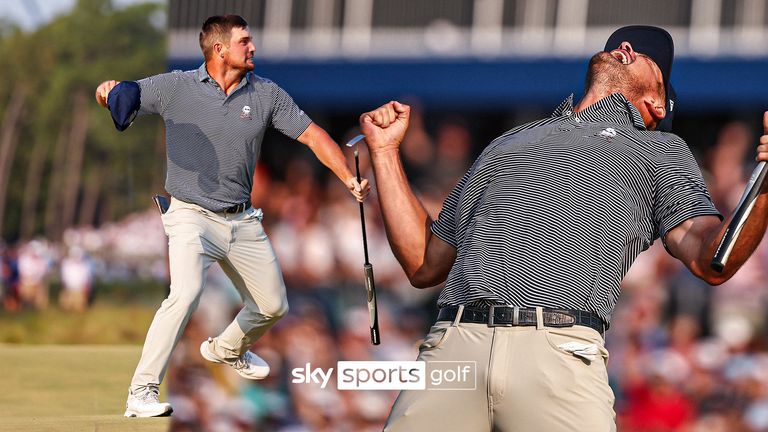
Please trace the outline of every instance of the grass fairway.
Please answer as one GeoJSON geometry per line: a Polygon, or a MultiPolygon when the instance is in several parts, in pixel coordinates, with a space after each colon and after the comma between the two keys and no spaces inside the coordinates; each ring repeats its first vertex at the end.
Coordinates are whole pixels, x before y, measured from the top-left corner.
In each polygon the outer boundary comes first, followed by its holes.
{"type": "MultiPolygon", "coordinates": [[[[3,390],[0,394],[0,431],[168,431],[170,423],[170,418],[128,419],[123,417],[127,387],[132,373],[140,354],[141,346],[47,345],[0,345],[0,372],[3,390]]],[[[163,388],[161,399],[166,395],[163,388]]]]}

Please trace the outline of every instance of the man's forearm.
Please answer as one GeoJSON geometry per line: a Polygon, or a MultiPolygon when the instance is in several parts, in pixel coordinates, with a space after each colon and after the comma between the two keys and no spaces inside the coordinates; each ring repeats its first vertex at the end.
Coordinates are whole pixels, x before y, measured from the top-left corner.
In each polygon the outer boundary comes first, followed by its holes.
{"type": "Polygon", "coordinates": [[[315,143],[310,145],[310,148],[320,162],[334,173],[342,182],[346,182],[353,175],[347,165],[346,159],[340,148],[329,137],[327,141],[319,140],[315,143]]]}
{"type": "Polygon", "coordinates": [[[298,140],[309,147],[319,161],[333,172],[340,180],[346,184],[346,181],[353,176],[347,165],[345,157],[340,148],[324,129],[312,122],[308,127],[298,138],[298,140]]]}
{"type": "Polygon", "coordinates": [[[395,256],[400,263],[409,279],[421,268],[424,263],[428,243],[431,235],[430,228],[432,220],[420,201],[415,195],[408,182],[399,154],[399,150],[389,150],[371,153],[371,157],[376,181],[376,186],[385,227],[391,248],[395,256]]]}
{"type": "Polygon", "coordinates": [[[710,283],[718,284],[730,279],[749,258],[759,245],[765,234],[768,223],[768,193],[762,192],[756,200],[749,217],[744,225],[730,254],[727,264],[721,273],[714,272],[709,266],[711,260],[718,246],[733,215],[722,223],[716,235],[706,244],[700,261],[702,266],[706,266],[707,271],[712,273],[710,283]]]}

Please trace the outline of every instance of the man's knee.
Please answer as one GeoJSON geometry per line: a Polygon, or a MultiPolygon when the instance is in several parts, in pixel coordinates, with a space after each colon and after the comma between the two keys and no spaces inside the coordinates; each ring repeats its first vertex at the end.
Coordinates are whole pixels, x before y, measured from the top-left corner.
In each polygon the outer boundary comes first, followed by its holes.
{"type": "Polygon", "coordinates": [[[287,314],[288,310],[288,306],[287,302],[282,302],[268,307],[258,307],[255,311],[248,307],[244,308],[250,313],[239,313],[236,319],[241,329],[246,333],[250,333],[254,331],[260,332],[265,328],[269,328],[287,314]]]}
{"type": "Polygon", "coordinates": [[[173,284],[169,295],[162,303],[161,308],[166,309],[189,309],[195,307],[202,289],[174,289],[173,284]]]}
{"type": "Polygon", "coordinates": [[[287,315],[289,308],[287,301],[282,301],[261,309],[260,314],[265,317],[271,321],[276,321],[287,315]]]}

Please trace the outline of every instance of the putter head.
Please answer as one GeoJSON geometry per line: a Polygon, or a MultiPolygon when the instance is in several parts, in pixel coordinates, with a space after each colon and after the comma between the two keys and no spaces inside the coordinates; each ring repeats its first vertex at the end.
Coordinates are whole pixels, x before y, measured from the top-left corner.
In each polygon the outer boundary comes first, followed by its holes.
{"type": "MultiPolygon", "coordinates": [[[[360,141],[364,140],[365,136],[362,134],[356,136],[346,143],[347,148],[348,147],[352,147],[359,143],[360,141]]],[[[358,155],[358,150],[356,147],[354,153],[357,158],[358,155]]]]}
{"type": "Polygon", "coordinates": [[[348,147],[352,147],[359,143],[361,141],[365,139],[365,136],[362,134],[356,136],[346,143],[347,148],[348,147]]]}

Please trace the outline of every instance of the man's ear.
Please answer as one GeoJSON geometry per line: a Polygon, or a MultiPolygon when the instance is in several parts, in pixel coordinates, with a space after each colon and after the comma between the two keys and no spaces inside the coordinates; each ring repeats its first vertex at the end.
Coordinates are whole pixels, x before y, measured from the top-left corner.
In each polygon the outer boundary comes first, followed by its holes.
{"type": "Polygon", "coordinates": [[[665,103],[659,101],[654,98],[645,98],[644,101],[645,106],[649,113],[657,122],[661,120],[665,117],[666,113],[665,103]]]}
{"type": "Polygon", "coordinates": [[[217,42],[213,44],[213,52],[214,56],[218,56],[223,57],[224,44],[217,42]]]}

